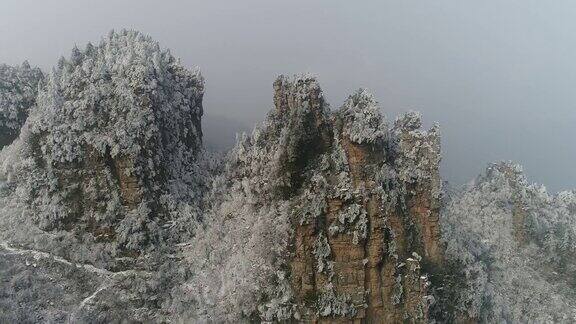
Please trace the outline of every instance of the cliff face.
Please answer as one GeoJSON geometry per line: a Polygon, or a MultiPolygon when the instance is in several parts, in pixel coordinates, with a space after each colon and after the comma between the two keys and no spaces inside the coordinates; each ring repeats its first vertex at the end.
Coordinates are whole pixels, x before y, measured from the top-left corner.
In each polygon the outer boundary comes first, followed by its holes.
{"type": "MultiPolygon", "coordinates": [[[[274,84],[274,109],[265,125],[251,136],[241,140],[221,180],[229,186],[221,194],[223,203],[216,208],[215,215],[227,215],[227,219],[213,225],[224,233],[209,228],[207,233],[202,233],[194,247],[202,246],[208,238],[228,236],[226,229],[234,220],[246,217],[246,207],[253,213],[259,207],[279,205],[273,213],[274,220],[253,219],[274,230],[281,224],[284,231],[289,227],[289,233],[275,233],[276,237],[257,245],[278,245],[279,253],[268,255],[266,267],[273,271],[263,271],[261,277],[271,277],[261,285],[277,286],[279,290],[270,292],[269,303],[260,303],[258,316],[270,320],[295,318],[304,321],[330,322],[339,321],[397,322],[406,320],[416,322],[428,322],[428,309],[433,300],[428,273],[444,263],[439,231],[440,189],[438,166],[440,159],[439,137],[436,127],[427,132],[422,131],[419,116],[413,112],[399,118],[390,129],[372,95],[362,89],[350,96],[342,108],[330,113],[317,81],[313,77],[303,76],[291,79],[280,77],[274,84]],[[284,269],[280,276],[275,272],[284,269]]],[[[231,255],[244,253],[242,249],[222,252],[224,268],[231,255]]],[[[255,244],[239,236],[231,244],[247,247],[255,244]]],[[[226,282],[240,274],[219,274],[208,272],[226,282]]],[[[213,318],[221,315],[218,310],[209,307],[207,311],[213,318]]],[[[225,296],[200,295],[197,299],[219,299],[225,296]]],[[[255,290],[253,299],[262,298],[260,290],[255,290]]],[[[247,228],[251,232],[258,224],[250,223],[247,228]]],[[[193,282],[194,287],[201,289],[200,282],[193,282]]],[[[255,259],[246,262],[263,262],[255,259]]]]}
{"type": "MultiPolygon", "coordinates": [[[[314,149],[314,155],[294,173],[301,175],[306,171],[322,183],[312,189],[292,187],[293,192],[307,191],[307,195],[324,202],[316,214],[291,218],[295,233],[290,247],[293,257],[288,261],[290,269],[289,277],[302,318],[330,322],[339,317],[344,321],[359,320],[395,322],[405,320],[426,322],[428,314],[427,298],[429,283],[420,263],[442,263],[438,227],[439,197],[433,195],[440,192],[438,177],[439,140],[434,131],[428,133],[420,132],[417,119],[410,126],[406,120],[399,120],[392,131],[388,130],[384,117],[380,116],[375,99],[363,89],[354,94],[336,114],[328,116],[319,93],[316,81],[311,79],[290,81],[280,79],[276,82],[275,97],[290,98],[291,106],[276,99],[276,109],[283,114],[290,114],[289,110],[311,109],[309,124],[326,131],[307,140],[324,149],[314,149]]],[[[406,115],[406,119],[419,117],[406,115]]],[[[313,181],[307,178],[304,183],[313,181]]]]}

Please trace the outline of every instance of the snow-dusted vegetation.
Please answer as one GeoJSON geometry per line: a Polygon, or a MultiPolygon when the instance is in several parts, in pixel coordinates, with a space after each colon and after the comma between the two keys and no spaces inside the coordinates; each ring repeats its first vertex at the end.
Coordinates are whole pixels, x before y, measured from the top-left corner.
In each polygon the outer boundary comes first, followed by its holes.
{"type": "MultiPolygon", "coordinates": [[[[271,111],[266,122],[249,136],[242,136],[226,161],[224,173],[216,179],[210,197],[216,204],[206,215],[205,229],[198,232],[190,244],[188,257],[192,270],[192,277],[186,286],[188,299],[196,300],[195,317],[207,321],[238,321],[245,318],[273,321],[295,319],[303,320],[315,316],[351,318],[366,308],[364,297],[342,292],[339,280],[342,265],[334,256],[346,251],[333,251],[329,242],[342,241],[361,251],[368,237],[368,201],[375,195],[383,198],[383,208],[395,209],[407,191],[405,184],[419,177],[433,177],[425,162],[430,152],[417,156],[405,147],[408,141],[416,140],[425,143],[428,135],[436,145],[434,130],[428,133],[420,130],[419,116],[411,114],[399,119],[395,128],[389,128],[377,105],[375,98],[365,90],[360,90],[350,96],[341,109],[331,113],[315,78],[308,75],[299,75],[292,78],[280,77],[275,83],[275,109],[271,111]],[[315,277],[326,278],[317,283],[317,295],[308,297],[308,305],[302,305],[292,280],[301,266],[295,266],[292,260],[300,257],[313,259],[315,277]],[[364,160],[360,166],[356,160],[352,167],[348,158],[351,145],[362,145],[379,149],[388,148],[389,152],[360,151],[354,158],[364,160]],[[386,154],[400,157],[396,166],[377,163],[386,154]],[[308,254],[300,255],[299,247],[307,238],[299,235],[311,235],[308,254]],[[413,120],[414,126],[400,122],[407,118],[413,120]],[[371,180],[362,185],[364,177],[371,180]]],[[[388,251],[400,265],[404,259],[403,252],[392,249],[388,251]]],[[[400,292],[405,282],[400,273],[394,280],[400,292]]],[[[365,258],[355,261],[361,270],[369,261],[365,258]]],[[[397,303],[405,302],[398,292],[397,303]]]]}
{"type": "MultiPolygon", "coordinates": [[[[202,150],[200,121],[202,110],[203,79],[197,70],[191,71],[181,66],[173,56],[149,37],[134,31],[112,32],[97,45],[88,44],[84,50],[74,48],[70,57],[59,61],[41,88],[18,139],[0,153],[1,208],[0,240],[23,249],[50,253],[72,263],[85,263],[109,271],[121,271],[129,269],[145,269],[154,271],[156,278],[146,283],[156,291],[169,291],[169,283],[178,277],[177,259],[165,257],[176,253],[179,244],[189,240],[201,217],[200,208],[211,170],[218,167],[220,161],[202,150]]],[[[8,102],[15,102],[20,96],[7,92],[8,102]]],[[[154,313],[161,305],[157,304],[147,312],[154,313]]],[[[143,315],[133,317],[145,321],[148,317],[143,315]]]]}
{"type": "Polygon", "coordinates": [[[197,206],[201,197],[201,180],[204,170],[198,170],[197,163],[201,150],[200,118],[202,114],[203,81],[198,71],[189,71],[180,66],[175,58],[148,37],[136,32],[124,31],[118,33],[112,32],[97,47],[89,43],[83,51],[75,47],[69,59],[62,58],[48,77],[38,96],[38,105],[31,113],[17,142],[2,153],[3,175],[14,192],[14,197],[25,203],[26,214],[40,228],[46,230],[73,230],[83,235],[88,232],[101,242],[113,241],[122,249],[140,249],[146,241],[158,236],[161,226],[176,225],[169,215],[184,204],[197,206]]]}
{"type": "Polygon", "coordinates": [[[111,32],[97,45],[88,44],[84,49],[73,48],[70,58],[62,58],[46,77],[37,68],[0,66],[0,144],[5,145],[0,154],[0,322],[119,322],[125,320],[149,322],[212,322],[305,321],[316,319],[427,322],[576,322],[576,192],[563,192],[550,196],[542,186],[528,184],[519,166],[511,163],[494,164],[474,182],[449,195],[442,191],[438,170],[440,155],[439,125],[423,131],[420,113],[408,112],[389,124],[373,95],[362,89],[351,95],[338,110],[331,111],[314,76],[279,77],[274,84],[274,105],[265,122],[247,135],[238,136],[236,147],[224,155],[207,152],[202,145],[203,79],[198,70],[189,70],[148,36],[134,31],[111,32]]]}
{"type": "MultiPolygon", "coordinates": [[[[237,321],[243,318],[259,318],[258,312],[265,319],[289,319],[294,315],[291,290],[285,272],[289,240],[292,234],[290,221],[293,214],[297,213],[298,220],[303,222],[320,214],[326,209],[325,202],[321,195],[315,195],[309,190],[289,200],[295,193],[294,179],[303,176],[291,174],[290,166],[300,157],[301,142],[310,139],[314,130],[307,125],[305,116],[310,116],[315,113],[311,106],[271,111],[267,122],[254,130],[250,136],[242,135],[228,157],[223,174],[216,178],[210,196],[214,205],[207,214],[205,230],[198,232],[190,247],[188,256],[193,272],[192,280],[187,285],[187,297],[197,302],[196,318],[215,321],[237,321]],[[312,202],[318,196],[320,201],[312,202]]],[[[319,91],[318,84],[309,75],[293,81],[297,86],[294,100],[306,100],[309,92],[319,91]]],[[[327,107],[319,103],[320,114],[327,114],[327,107]]]]}
{"type": "Polygon", "coordinates": [[[32,108],[36,103],[37,94],[44,77],[39,68],[31,68],[28,62],[24,62],[21,66],[16,67],[0,64],[0,148],[12,142],[18,135],[20,130],[32,108]]]}
{"type": "Polygon", "coordinates": [[[576,320],[576,276],[576,194],[572,192],[563,192],[550,196],[542,186],[528,184],[518,165],[510,163],[501,163],[490,166],[484,175],[458,193],[447,206],[442,218],[443,237],[447,244],[447,256],[461,262],[463,279],[467,288],[459,292],[459,302],[457,306],[473,317],[483,322],[572,322],[576,320]]]}

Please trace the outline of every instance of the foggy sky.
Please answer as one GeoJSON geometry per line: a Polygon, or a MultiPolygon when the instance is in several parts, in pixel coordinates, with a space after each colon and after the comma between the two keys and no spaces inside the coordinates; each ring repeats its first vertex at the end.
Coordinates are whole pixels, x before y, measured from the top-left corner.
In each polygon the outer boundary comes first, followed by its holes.
{"type": "MultiPolygon", "coordinates": [[[[576,188],[576,151],[573,143],[576,136],[576,3],[568,0],[489,0],[305,1],[241,0],[237,1],[61,0],[55,1],[1,0],[0,5],[0,62],[17,65],[26,59],[48,71],[61,55],[68,56],[73,45],[83,46],[89,41],[96,42],[111,29],[136,29],[151,35],[189,67],[198,66],[206,79],[205,111],[207,116],[224,116],[235,125],[251,125],[264,119],[272,104],[272,82],[277,75],[310,72],[316,74],[333,109],[337,109],[356,88],[365,87],[375,94],[389,120],[407,110],[420,110],[428,127],[435,121],[441,125],[443,150],[443,178],[455,183],[462,183],[478,175],[490,161],[513,160],[523,164],[530,180],[545,184],[551,190],[576,188]]],[[[218,136],[218,130],[206,130],[208,141],[218,136]]]]}

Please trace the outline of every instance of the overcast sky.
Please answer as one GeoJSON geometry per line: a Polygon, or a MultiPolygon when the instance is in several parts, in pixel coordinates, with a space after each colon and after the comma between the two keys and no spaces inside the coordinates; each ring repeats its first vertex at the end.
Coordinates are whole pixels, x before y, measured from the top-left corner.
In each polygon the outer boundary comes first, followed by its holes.
{"type": "MultiPolygon", "coordinates": [[[[68,0],[48,1],[0,0],[0,63],[17,64],[26,59],[48,71],[60,56],[68,54],[73,45],[83,46],[89,41],[96,42],[111,29],[137,29],[152,36],[190,67],[198,66],[206,79],[205,111],[207,115],[220,115],[250,127],[257,121],[263,120],[272,103],[272,82],[277,75],[310,72],[316,74],[332,107],[337,109],[352,91],[360,87],[369,88],[380,101],[383,112],[391,119],[407,110],[420,110],[428,127],[434,121],[440,123],[443,135],[443,176],[452,182],[462,183],[480,173],[489,161],[512,160],[522,163],[530,180],[545,184],[553,191],[576,187],[576,2],[568,0],[543,1],[539,0],[431,0],[329,1],[293,0],[289,1],[253,0],[230,1],[68,0]]],[[[217,134],[212,128],[206,135],[216,138],[217,134]]],[[[221,134],[230,134],[229,128],[221,134]]]]}

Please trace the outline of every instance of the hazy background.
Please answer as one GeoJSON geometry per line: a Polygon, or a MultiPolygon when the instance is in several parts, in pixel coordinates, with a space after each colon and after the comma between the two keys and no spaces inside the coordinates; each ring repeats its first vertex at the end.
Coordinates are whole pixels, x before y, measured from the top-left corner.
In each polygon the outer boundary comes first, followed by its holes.
{"type": "Polygon", "coordinates": [[[67,56],[73,44],[83,46],[89,41],[96,42],[111,29],[134,28],[149,34],[179,57],[187,67],[199,66],[206,79],[205,122],[206,142],[219,148],[233,141],[234,130],[250,128],[256,122],[264,119],[272,104],[272,83],[276,75],[309,72],[316,74],[332,107],[337,109],[349,93],[362,86],[373,91],[389,119],[406,110],[420,110],[428,127],[433,120],[440,123],[443,135],[443,176],[452,182],[461,183],[480,173],[488,162],[505,159],[521,162],[531,180],[546,184],[552,190],[576,188],[576,152],[574,148],[576,115],[576,2],[567,0],[544,1],[538,0],[469,0],[325,1],[298,0],[184,1],[61,0],[55,1],[0,0],[0,62],[17,65],[24,60],[48,70],[62,54],[67,56]]]}

